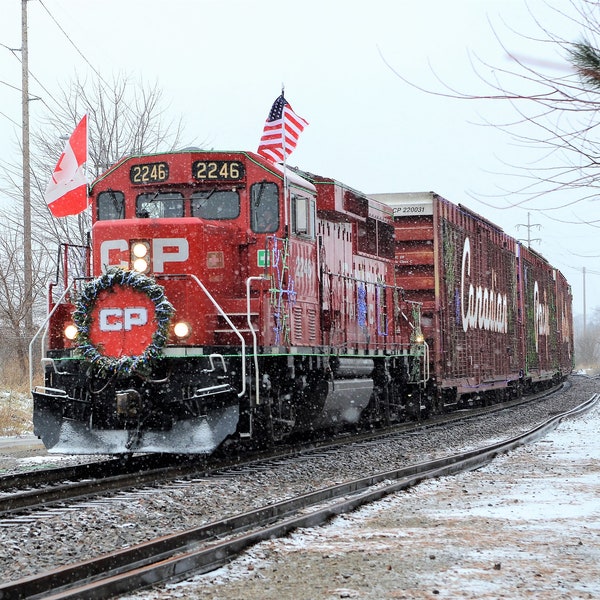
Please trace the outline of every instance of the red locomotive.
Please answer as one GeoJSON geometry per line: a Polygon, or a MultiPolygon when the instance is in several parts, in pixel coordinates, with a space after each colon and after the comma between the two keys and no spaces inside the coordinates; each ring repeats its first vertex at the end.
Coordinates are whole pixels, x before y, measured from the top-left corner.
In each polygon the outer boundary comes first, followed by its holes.
{"type": "Polygon", "coordinates": [[[254,153],[189,151],[126,158],[107,171],[91,187],[93,224],[91,251],[83,273],[66,272],[75,248],[63,246],[63,278],[51,288],[44,353],[45,385],[34,388],[34,429],[51,452],[118,454],[140,452],[210,453],[228,438],[252,438],[267,444],[293,433],[322,428],[420,418],[466,399],[521,392],[530,385],[563,379],[572,369],[571,294],[566,280],[539,256],[523,247],[483,218],[431,194],[416,203],[407,196],[372,198],[329,178],[280,167],[254,153]]]}

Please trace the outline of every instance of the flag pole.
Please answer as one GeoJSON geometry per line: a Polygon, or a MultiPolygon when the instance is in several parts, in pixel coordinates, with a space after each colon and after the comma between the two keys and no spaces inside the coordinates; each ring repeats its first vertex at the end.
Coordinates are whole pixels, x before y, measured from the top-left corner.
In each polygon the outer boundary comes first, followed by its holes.
{"type": "Polygon", "coordinates": [[[86,154],[86,160],[84,166],[84,173],[86,184],[86,197],[90,198],[89,197],[89,184],[90,176],[89,178],[90,173],[89,166],[89,116],[87,112],[85,113],[86,121],[86,138],[85,142],[86,154]]]}
{"type": "Polygon", "coordinates": [[[287,174],[287,161],[286,142],[285,119],[285,108],[284,85],[282,82],[282,90],[281,95],[284,100],[284,105],[282,111],[282,139],[283,161],[283,179],[284,201],[284,237],[289,238],[289,184],[287,174]]]}

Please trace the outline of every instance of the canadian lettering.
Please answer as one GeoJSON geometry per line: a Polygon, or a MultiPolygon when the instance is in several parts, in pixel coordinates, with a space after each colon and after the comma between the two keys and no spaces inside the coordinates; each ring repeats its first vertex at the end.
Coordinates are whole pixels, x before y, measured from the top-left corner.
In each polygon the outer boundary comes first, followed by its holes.
{"type": "MultiPolygon", "coordinates": [[[[535,347],[537,352],[539,349],[539,338],[543,335],[545,336],[549,334],[549,314],[547,302],[542,302],[540,299],[540,293],[538,283],[536,280],[534,286],[534,323],[535,347]]],[[[544,292],[544,300],[546,300],[546,295],[544,292]]]]}
{"type": "Polygon", "coordinates": [[[470,239],[466,237],[463,249],[461,272],[461,312],[463,329],[465,333],[470,329],[481,329],[501,333],[508,333],[508,316],[507,311],[508,303],[507,294],[495,289],[496,274],[492,270],[492,288],[484,287],[480,282],[481,274],[477,273],[471,274],[471,254],[470,239]]]}

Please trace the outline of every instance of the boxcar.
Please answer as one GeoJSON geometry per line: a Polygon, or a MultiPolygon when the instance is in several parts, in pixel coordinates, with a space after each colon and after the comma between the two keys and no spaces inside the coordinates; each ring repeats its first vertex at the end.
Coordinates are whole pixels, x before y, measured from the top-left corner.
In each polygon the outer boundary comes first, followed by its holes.
{"type": "Polygon", "coordinates": [[[429,394],[433,410],[444,410],[455,404],[521,394],[526,386],[549,384],[569,373],[572,367],[571,296],[569,287],[563,276],[538,254],[524,247],[495,224],[464,206],[454,204],[433,192],[419,193],[375,194],[371,196],[390,205],[394,211],[395,233],[396,283],[404,289],[408,299],[421,302],[423,331],[430,348],[430,369],[429,394]]]}

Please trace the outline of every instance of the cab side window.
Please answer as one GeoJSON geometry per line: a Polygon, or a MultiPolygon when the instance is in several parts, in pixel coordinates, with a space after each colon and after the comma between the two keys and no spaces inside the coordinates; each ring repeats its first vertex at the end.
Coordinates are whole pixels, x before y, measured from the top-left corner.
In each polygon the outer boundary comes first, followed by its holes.
{"type": "Polygon", "coordinates": [[[252,231],[258,233],[275,233],[279,228],[280,219],[279,210],[279,190],[277,184],[270,182],[263,181],[252,185],[250,196],[250,219],[252,231]]]}
{"type": "Polygon", "coordinates": [[[300,236],[308,237],[312,239],[315,237],[315,203],[314,198],[307,197],[292,193],[291,200],[291,216],[292,232],[300,236]]]}

